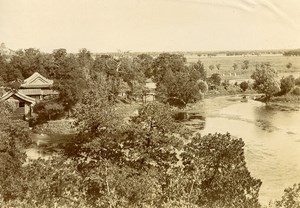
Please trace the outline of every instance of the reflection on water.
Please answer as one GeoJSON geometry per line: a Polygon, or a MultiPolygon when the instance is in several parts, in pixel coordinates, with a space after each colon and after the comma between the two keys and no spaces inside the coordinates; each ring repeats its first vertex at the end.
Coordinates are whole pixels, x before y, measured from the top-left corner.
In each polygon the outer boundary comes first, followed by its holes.
{"type": "Polygon", "coordinates": [[[50,156],[50,154],[48,154],[42,150],[35,147],[31,148],[26,149],[27,158],[29,159],[33,159],[34,160],[39,158],[48,159],[50,156]]]}
{"type": "Polygon", "coordinates": [[[64,144],[70,142],[70,140],[73,136],[75,134],[53,134],[49,135],[45,134],[32,134],[31,137],[33,141],[36,145],[36,147],[29,148],[25,150],[28,159],[36,159],[40,158],[47,159],[54,154],[60,152],[59,148],[56,147],[60,145],[60,144],[64,144]]]}
{"type": "Polygon", "coordinates": [[[228,132],[234,136],[243,138],[245,145],[245,153],[247,165],[252,175],[257,178],[261,179],[263,183],[260,192],[260,199],[261,203],[266,204],[271,200],[277,199],[282,196],[284,188],[300,182],[300,130],[299,126],[300,118],[300,111],[294,111],[290,112],[284,111],[277,111],[273,109],[266,108],[264,104],[251,100],[248,102],[240,102],[240,99],[224,98],[214,98],[205,100],[199,111],[202,111],[203,107],[208,110],[210,105],[214,105],[213,109],[206,113],[205,125],[201,125],[205,128],[198,130],[203,134],[219,132],[224,133],[228,132]],[[228,104],[225,106],[221,106],[223,102],[228,104]],[[218,103],[220,104],[220,108],[217,108],[218,103]]]}

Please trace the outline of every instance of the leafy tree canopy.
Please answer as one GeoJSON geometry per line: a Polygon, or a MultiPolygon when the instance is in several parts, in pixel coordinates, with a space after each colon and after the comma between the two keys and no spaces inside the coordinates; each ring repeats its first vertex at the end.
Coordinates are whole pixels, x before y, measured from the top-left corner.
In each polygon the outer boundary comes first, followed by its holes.
{"type": "Polygon", "coordinates": [[[187,183],[187,188],[189,195],[189,201],[191,201],[199,206],[218,207],[238,207],[242,205],[244,207],[259,207],[258,198],[259,189],[262,181],[252,178],[246,166],[244,152],[244,142],[240,139],[235,139],[229,134],[211,134],[202,137],[200,134],[194,136],[189,144],[185,146],[184,151],[182,154],[185,173],[190,179],[187,183]]]}
{"type": "Polygon", "coordinates": [[[217,86],[220,86],[221,85],[221,81],[222,79],[220,74],[219,73],[216,73],[212,74],[209,78],[209,83],[213,84],[217,86]]]}
{"type": "Polygon", "coordinates": [[[264,93],[266,98],[266,102],[268,102],[272,96],[280,91],[280,86],[278,80],[278,75],[276,70],[272,68],[270,64],[266,63],[259,65],[256,67],[256,71],[251,75],[251,78],[254,79],[254,89],[258,91],[260,93],[264,93]]]}
{"type": "Polygon", "coordinates": [[[293,75],[291,75],[287,77],[283,77],[280,81],[280,88],[282,93],[285,94],[286,94],[294,88],[295,84],[295,79],[293,75]]]}

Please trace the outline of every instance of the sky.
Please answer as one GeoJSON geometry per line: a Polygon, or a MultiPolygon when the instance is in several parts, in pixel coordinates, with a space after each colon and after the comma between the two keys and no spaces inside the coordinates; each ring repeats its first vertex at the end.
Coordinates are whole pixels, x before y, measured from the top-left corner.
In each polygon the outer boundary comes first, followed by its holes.
{"type": "Polygon", "coordinates": [[[58,48],[65,48],[69,52],[77,52],[82,48],[86,48],[92,52],[102,52],[133,51],[137,52],[188,51],[243,50],[284,49],[300,48],[300,0],[294,0],[169,0],[0,0],[0,43],[4,42],[8,48],[15,49],[36,48],[48,53],[58,48]]]}

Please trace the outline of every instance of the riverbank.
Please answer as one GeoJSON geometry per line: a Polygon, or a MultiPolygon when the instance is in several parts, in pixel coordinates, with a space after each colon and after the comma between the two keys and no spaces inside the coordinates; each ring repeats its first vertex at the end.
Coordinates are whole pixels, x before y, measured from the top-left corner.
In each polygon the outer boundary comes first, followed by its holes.
{"type": "MultiPolygon", "coordinates": [[[[287,95],[272,97],[268,103],[266,105],[267,108],[280,111],[299,111],[300,109],[300,96],[288,94],[289,95],[287,95]]],[[[264,102],[264,97],[262,97],[255,99],[258,101],[264,102]]]]}
{"type": "Polygon", "coordinates": [[[188,112],[192,112],[196,110],[197,112],[202,113],[207,116],[207,115],[211,115],[217,110],[221,108],[224,108],[236,102],[246,102],[249,100],[254,100],[262,95],[262,94],[253,93],[249,93],[245,92],[245,93],[234,94],[230,95],[211,95],[207,96],[202,100],[196,103],[190,104],[187,105],[186,111],[188,112]]]}

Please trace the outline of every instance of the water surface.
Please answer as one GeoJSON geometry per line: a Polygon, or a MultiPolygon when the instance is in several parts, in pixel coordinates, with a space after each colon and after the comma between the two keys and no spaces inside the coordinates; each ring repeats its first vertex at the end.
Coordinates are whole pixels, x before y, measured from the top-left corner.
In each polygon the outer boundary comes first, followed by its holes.
{"type": "Polygon", "coordinates": [[[241,137],[245,143],[245,155],[248,168],[253,176],[262,180],[263,183],[260,190],[260,200],[262,204],[267,204],[270,200],[279,199],[283,194],[284,188],[291,186],[295,183],[300,183],[300,111],[281,111],[268,108],[262,103],[252,100],[245,102],[241,102],[241,98],[232,96],[233,97],[223,97],[206,99],[201,103],[195,105],[193,111],[197,110],[201,113],[205,115],[205,124],[199,122],[199,125],[202,125],[202,129],[198,131],[204,134],[219,132],[224,133],[229,132],[232,136],[241,137]]]}

